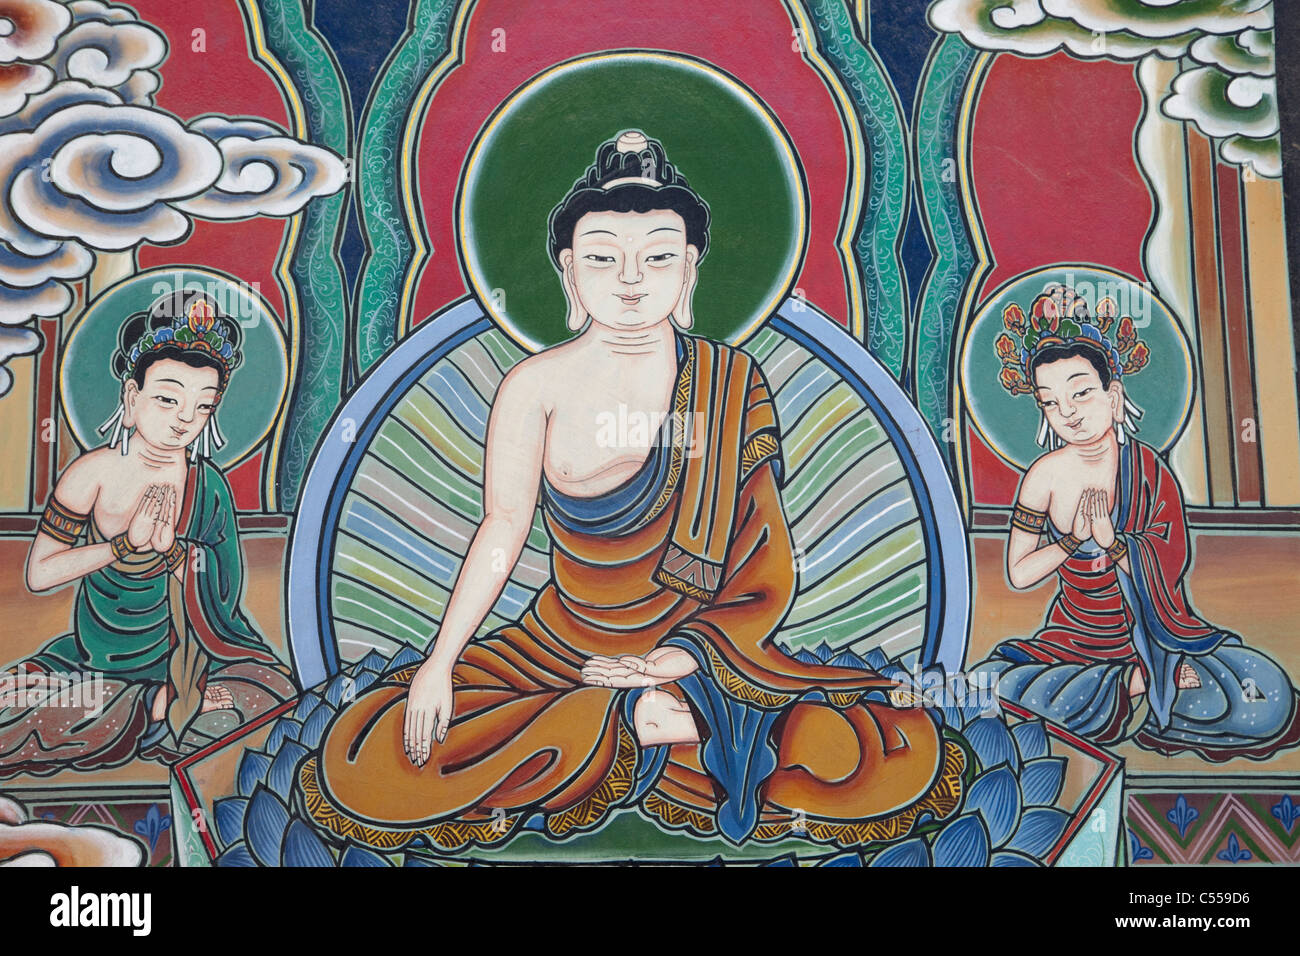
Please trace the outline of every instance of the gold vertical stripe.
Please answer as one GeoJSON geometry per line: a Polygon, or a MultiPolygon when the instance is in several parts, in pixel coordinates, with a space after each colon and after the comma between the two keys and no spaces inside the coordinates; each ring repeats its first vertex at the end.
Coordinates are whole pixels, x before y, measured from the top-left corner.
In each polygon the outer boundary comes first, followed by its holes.
{"type": "Polygon", "coordinates": [[[39,436],[35,431],[36,358],[30,355],[12,359],[7,365],[13,376],[11,391],[0,399],[0,435],[4,435],[4,454],[0,455],[0,512],[31,512],[32,449],[39,436]]]}
{"type": "MultiPolygon", "coordinates": [[[[1202,401],[1205,389],[1200,379],[1199,346],[1196,324],[1188,171],[1184,121],[1167,118],[1159,109],[1150,109],[1139,127],[1139,152],[1148,172],[1151,188],[1158,204],[1156,227],[1147,237],[1143,253],[1143,268],[1161,296],[1168,302],[1193,351],[1194,397],[1185,429],[1169,451],[1169,462],[1180,483],[1187,504],[1204,506],[1210,504],[1202,401]]],[[[1139,77],[1148,103],[1161,101],[1169,94],[1171,83],[1180,68],[1176,62],[1147,57],[1139,68],[1139,77]]]]}
{"type": "Polygon", "coordinates": [[[1213,505],[1235,505],[1233,475],[1232,442],[1227,393],[1228,376],[1219,288],[1217,215],[1214,188],[1215,160],[1210,142],[1199,131],[1188,129],[1187,136],[1193,239],[1193,255],[1203,391],[1203,403],[1206,426],[1211,498],[1213,505]]]}
{"type": "Polygon", "coordinates": [[[1244,181],[1248,283],[1258,407],[1258,437],[1264,472],[1264,504],[1275,507],[1300,505],[1300,410],[1297,406],[1293,333],[1281,181],[1257,177],[1244,181]]]}

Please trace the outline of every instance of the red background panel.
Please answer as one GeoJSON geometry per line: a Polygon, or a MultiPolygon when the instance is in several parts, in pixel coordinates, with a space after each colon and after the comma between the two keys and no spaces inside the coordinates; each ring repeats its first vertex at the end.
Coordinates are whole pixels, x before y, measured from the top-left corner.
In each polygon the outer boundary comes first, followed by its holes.
{"type": "MultiPolygon", "coordinates": [[[[982,302],[1003,282],[1029,270],[1059,262],[1092,263],[1124,272],[1144,281],[1140,251],[1153,214],[1153,201],[1136,162],[1134,136],[1143,111],[1134,65],[1108,61],[1080,61],[1058,54],[1038,59],[999,55],[991,66],[976,107],[971,136],[971,164],[975,193],[993,267],[976,297],[982,302]]],[[[987,448],[973,430],[968,430],[974,499],[977,504],[1011,505],[1020,476],[987,448]]]]}

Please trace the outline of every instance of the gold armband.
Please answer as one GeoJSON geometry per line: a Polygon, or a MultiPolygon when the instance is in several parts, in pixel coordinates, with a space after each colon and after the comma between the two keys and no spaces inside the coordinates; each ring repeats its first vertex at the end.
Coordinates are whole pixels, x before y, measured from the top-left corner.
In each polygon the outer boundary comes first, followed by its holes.
{"type": "Polygon", "coordinates": [[[51,537],[63,544],[71,545],[80,537],[90,516],[72,512],[51,496],[39,522],[38,531],[51,537]]]}
{"type": "Polygon", "coordinates": [[[1046,513],[1031,510],[1017,503],[1013,510],[1011,521],[1011,527],[1034,534],[1041,534],[1046,526],[1046,513]]]}
{"type": "Polygon", "coordinates": [[[1118,535],[1110,547],[1106,548],[1106,553],[1114,563],[1117,563],[1128,555],[1128,547],[1124,537],[1118,535]]]}

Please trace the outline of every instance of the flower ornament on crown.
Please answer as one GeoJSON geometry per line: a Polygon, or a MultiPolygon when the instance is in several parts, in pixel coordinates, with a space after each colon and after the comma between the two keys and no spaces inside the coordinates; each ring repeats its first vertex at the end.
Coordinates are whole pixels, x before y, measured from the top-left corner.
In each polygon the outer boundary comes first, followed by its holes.
{"type": "Polygon", "coordinates": [[[1139,372],[1150,360],[1150,348],[1138,339],[1133,318],[1127,315],[1119,317],[1115,300],[1107,296],[1098,303],[1095,315],[1090,314],[1087,300],[1070,287],[1057,283],[1049,283],[1031,304],[1029,317],[1017,303],[1008,304],[1003,313],[1004,330],[995,341],[995,348],[1002,365],[999,375],[1000,384],[1013,395],[1034,394],[1030,368],[1034,356],[1047,346],[1082,344],[1096,349],[1108,363],[1112,376],[1116,379],[1139,372]]]}
{"type": "MultiPolygon", "coordinates": [[[[206,352],[224,367],[224,380],[228,382],[230,374],[240,360],[231,342],[231,330],[217,315],[212,303],[205,298],[194,298],[189,303],[183,316],[173,319],[171,325],[147,330],[128,353],[122,380],[124,386],[133,378],[141,358],[151,352],[165,347],[206,352]]],[[[99,435],[109,434],[108,447],[119,447],[122,455],[127,455],[132,428],[126,425],[125,404],[120,401],[113,415],[98,428],[99,435]]],[[[214,448],[219,450],[227,443],[217,426],[215,411],[209,416],[200,434],[190,446],[191,458],[210,457],[214,448]]],[[[219,401],[225,389],[220,386],[215,399],[219,401]]]]}
{"type": "Polygon", "coordinates": [[[184,316],[174,320],[172,326],[146,332],[131,350],[124,381],[132,377],[140,357],[152,350],[168,346],[178,348],[206,351],[223,363],[228,374],[233,368],[234,351],[229,341],[229,331],[224,323],[217,318],[211,303],[204,299],[195,299],[189,305],[184,316]]]}

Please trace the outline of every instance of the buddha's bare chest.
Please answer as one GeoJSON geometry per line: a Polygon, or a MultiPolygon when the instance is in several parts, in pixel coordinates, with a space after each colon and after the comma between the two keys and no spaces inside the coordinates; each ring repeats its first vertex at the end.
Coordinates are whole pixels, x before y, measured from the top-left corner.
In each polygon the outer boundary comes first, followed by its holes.
{"type": "Polygon", "coordinates": [[[645,462],[653,446],[657,444],[669,412],[666,395],[651,393],[646,390],[626,390],[619,394],[596,395],[592,401],[558,405],[548,420],[543,461],[548,481],[566,493],[581,496],[595,496],[616,487],[634,474],[645,462]]]}

